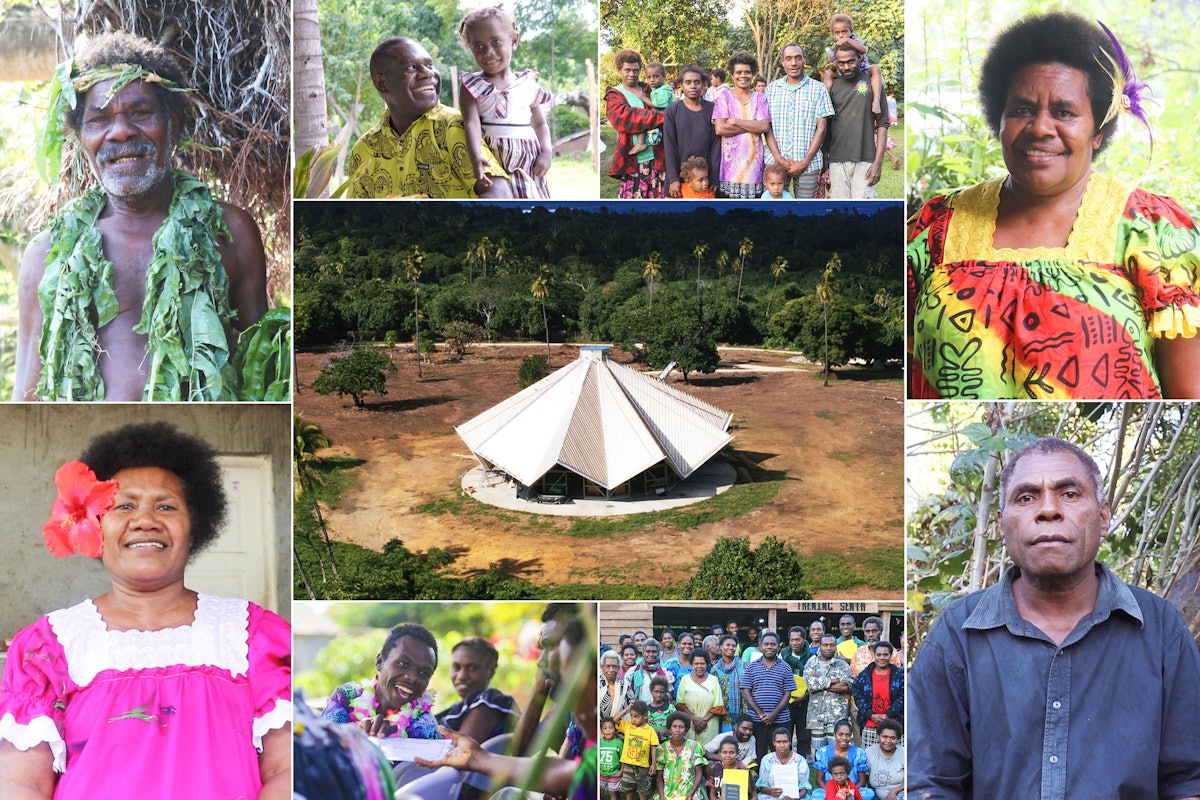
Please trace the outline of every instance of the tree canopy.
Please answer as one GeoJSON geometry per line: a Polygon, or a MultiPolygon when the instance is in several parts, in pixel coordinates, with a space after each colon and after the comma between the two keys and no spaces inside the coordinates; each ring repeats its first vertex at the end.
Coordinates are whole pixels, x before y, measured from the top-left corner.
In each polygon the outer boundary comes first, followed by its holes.
{"type": "Polygon", "coordinates": [[[356,407],[363,407],[365,395],[370,392],[387,395],[385,370],[395,371],[396,367],[389,355],[372,347],[360,346],[352,350],[350,354],[338,358],[322,370],[312,385],[317,394],[336,393],[339,397],[349,394],[352,398],[356,407]]]}
{"type": "MultiPolygon", "coordinates": [[[[901,215],[895,206],[870,208],[870,214],[839,207],[818,215],[780,214],[752,204],[725,203],[654,214],[654,248],[629,232],[646,224],[645,216],[599,204],[522,207],[486,204],[407,204],[400,213],[389,203],[326,204],[298,204],[295,319],[297,342],[302,346],[373,337],[381,340],[390,329],[407,339],[414,335],[413,283],[405,278],[402,255],[416,246],[424,257],[420,287],[421,329],[452,339],[456,322],[477,325],[492,339],[509,340],[594,341],[621,343],[653,366],[663,367],[704,321],[710,327],[681,366],[690,372],[712,362],[715,343],[797,346],[794,300],[812,296],[834,251],[842,258],[836,302],[845,306],[844,358],[900,358],[897,323],[875,299],[899,297],[901,215]],[[657,274],[652,306],[645,277],[650,259],[657,274]],[[785,272],[776,268],[780,258],[788,262],[785,272]]],[[[895,299],[890,314],[895,318],[903,304],[895,299]]],[[[831,309],[831,334],[839,312],[831,309]]]]}

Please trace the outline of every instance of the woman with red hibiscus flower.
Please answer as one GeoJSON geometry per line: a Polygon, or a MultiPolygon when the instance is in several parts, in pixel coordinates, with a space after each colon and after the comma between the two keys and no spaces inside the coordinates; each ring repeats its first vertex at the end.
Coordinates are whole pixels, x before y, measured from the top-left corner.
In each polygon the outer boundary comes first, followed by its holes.
{"type": "Polygon", "coordinates": [[[160,800],[164,798],[290,798],[290,630],[284,620],[248,601],[198,594],[183,585],[188,558],[214,542],[226,516],[226,500],[214,449],[164,423],[128,425],[94,439],[79,461],[64,466],[55,477],[60,494],[43,532],[49,549],[58,557],[76,553],[100,558],[111,578],[111,591],[73,607],[55,611],[17,634],[8,653],[0,693],[0,798],[46,800],[160,800]]]}

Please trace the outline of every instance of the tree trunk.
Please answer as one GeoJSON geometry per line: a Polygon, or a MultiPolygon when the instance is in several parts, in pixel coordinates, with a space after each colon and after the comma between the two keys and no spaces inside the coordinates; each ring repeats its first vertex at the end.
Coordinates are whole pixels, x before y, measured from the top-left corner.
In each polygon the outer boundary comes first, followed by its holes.
{"type": "Polygon", "coordinates": [[[316,0],[294,0],[293,7],[294,45],[293,58],[294,146],[297,155],[317,146],[328,146],[329,142],[326,106],[326,94],[317,4],[316,0]]]}
{"type": "Polygon", "coordinates": [[[311,600],[317,600],[316,596],[302,564],[293,546],[293,556],[298,571],[302,579],[302,582],[307,593],[311,600]]]}

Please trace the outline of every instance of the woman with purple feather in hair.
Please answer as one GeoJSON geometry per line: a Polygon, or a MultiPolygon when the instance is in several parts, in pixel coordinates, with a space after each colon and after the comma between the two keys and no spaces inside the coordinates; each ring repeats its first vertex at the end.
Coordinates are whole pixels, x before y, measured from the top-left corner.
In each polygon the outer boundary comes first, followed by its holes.
{"type": "Polygon", "coordinates": [[[1200,242],[1193,219],[1171,199],[1128,186],[1092,168],[1092,162],[1116,134],[1120,115],[1128,112],[1149,129],[1145,84],[1139,81],[1118,40],[1107,27],[1071,13],[1055,12],[1022,19],[995,38],[983,64],[979,88],[984,115],[1000,143],[1008,175],[930,200],[909,222],[908,262],[910,398],[1140,399],[1200,397],[1200,242]]]}

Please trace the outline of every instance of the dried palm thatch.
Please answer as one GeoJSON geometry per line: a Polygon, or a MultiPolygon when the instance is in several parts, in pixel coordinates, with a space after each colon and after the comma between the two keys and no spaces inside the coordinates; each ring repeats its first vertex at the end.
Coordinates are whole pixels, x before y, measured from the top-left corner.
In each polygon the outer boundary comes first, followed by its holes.
{"type": "MultiPolygon", "coordinates": [[[[73,9],[61,7],[58,37],[65,58],[73,55],[76,38],[118,30],[126,30],[161,44],[179,60],[186,74],[196,123],[186,135],[201,146],[185,152],[183,168],[207,179],[220,198],[249,210],[262,225],[269,263],[269,285],[274,293],[290,293],[290,200],[288,189],[290,81],[290,4],[284,0],[167,0],[149,8],[144,0],[82,0],[73,9]]],[[[58,191],[42,203],[35,213],[37,223],[94,181],[68,136],[58,191]]]]}

